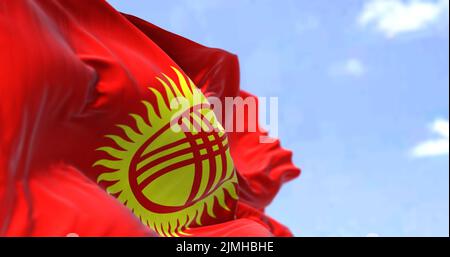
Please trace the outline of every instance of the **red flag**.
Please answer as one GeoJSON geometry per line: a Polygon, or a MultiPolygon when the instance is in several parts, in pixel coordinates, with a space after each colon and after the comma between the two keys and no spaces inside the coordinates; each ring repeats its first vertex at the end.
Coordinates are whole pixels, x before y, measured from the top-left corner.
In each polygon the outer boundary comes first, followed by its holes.
{"type": "Polygon", "coordinates": [[[299,170],[291,163],[291,153],[281,148],[278,141],[268,144],[261,144],[258,138],[267,134],[260,129],[255,132],[226,132],[208,100],[207,96],[215,96],[222,100],[226,97],[251,96],[240,91],[238,62],[235,56],[219,49],[210,49],[168,32],[131,16],[120,14],[103,1],[44,1],[10,1],[0,3],[0,97],[0,235],[15,236],[64,236],[70,234],[85,236],[148,236],[157,234],[166,236],[289,236],[290,230],[264,215],[264,209],[274,198],[282,184],[298,176],[299,170]]]}

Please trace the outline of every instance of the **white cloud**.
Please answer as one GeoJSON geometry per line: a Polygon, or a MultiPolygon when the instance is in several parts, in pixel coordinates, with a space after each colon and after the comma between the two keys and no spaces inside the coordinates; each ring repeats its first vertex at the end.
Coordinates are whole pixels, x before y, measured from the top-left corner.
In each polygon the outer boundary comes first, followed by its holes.
{"type": "Polygon", "coordinates": [[[365,66],[361,60],[357,58],[350,58],[343,62],[333,66],[331,69],[331,74],[334,75],[357,77],[361,77],[362,76],[366,73],[366,69],[365,66]]]}
{"type": "Polygon", "coordinates": [[[438,25],[439,21],[446,19],[448,25],[449,0],[380,0],[370,0],[365,6],[363,11],[358,20],[359,24],[365,27],[369,25],[374,25],[376,29],[385,34],[389,39],[403,33],[423,30],[433,25],[438,25]]]}
{"type": "Polygon", "coordinates": [[[440,119],[434,122],[430,127],[431,131],[435,134],[439,136],[438,138],[428,140],[418,145],[413,149],[412,153],[414,157],[429,157],[438,156],[449,155],[449,121],[440,119]]]}

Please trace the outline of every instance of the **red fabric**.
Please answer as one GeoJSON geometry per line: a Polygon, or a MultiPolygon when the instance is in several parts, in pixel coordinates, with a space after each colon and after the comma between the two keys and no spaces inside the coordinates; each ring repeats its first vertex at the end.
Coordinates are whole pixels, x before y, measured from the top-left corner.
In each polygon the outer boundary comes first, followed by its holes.
{"type": "MultiPolygon", "coordinates": [[[[171,76],[176,76],[170,66],[177,67],[190,77],[205,94],[221,97],[248,95],[240,91],[238,62],[236,56],[221,50],[208,48],[165,31],[134,17],[120,14],[103,0],[43,0],[25,1],[5,0],[0,3],[0,159],[0,235],[13,236],[63,236],[73,233],[83,236],[150,236],[155,234],[145,226],[125,207],[96,184],[100,172],[91,166],[100,156],[95,150],[104,142],[106,134],[117,134],[120,129],[114,126],[124,120],[130,120],[129,112],[143,113],[142,99],[156,100],[147,88],[151,84],[159,91],[164,91],[155,78],[163,72],[171,76]]],[[[281,148],[278,141],[272,144],[260,144],[258,140],[263,131],[253,133],[230,133],[229,138],[232,156],[239,175],[240,200],[235,209],[188,231],[194,236],[289,236],[289,230],[264,215],[264,208],[273,200],[282,184],[299,175],[299,170],[292,164],[290,152],[281,148]]]]}
{"type": "Polygon", "coordinates": [[[266,226],[247,218],[242,218],[215,225],[207,226],[193,229],[186,231],[195,237],[273,237],[273,235],[266,226]]]}
{"type": "Polygon", "coordinates": [[[25,182],[19,181],[12,190],[16,193],[14,207],[15,211],[11,212],[12,216],[2,216],[4,222],[9,222],[9,226],[6,235],[11,236],[78,236],[82,237],[91,236],[118,236],[122,235],[133,236],[153,236],[157,235],[144,227],[140,221],[132,216],[127,209],[117,202],[115,198],[107,194],[93,182],[88,179],[79,171],[72,167],[62,164],[55,164],[42,171],[36,170],[35,174],[25,182]]]}

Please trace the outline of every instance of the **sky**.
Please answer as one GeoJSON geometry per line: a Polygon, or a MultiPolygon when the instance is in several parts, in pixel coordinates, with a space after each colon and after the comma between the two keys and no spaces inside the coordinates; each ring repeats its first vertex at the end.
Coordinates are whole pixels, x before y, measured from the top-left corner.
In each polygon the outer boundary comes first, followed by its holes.
{"type": "Polygon", "coordinates": [[[303,171],[300,178],[286,185],[266,212],[289,227],[298,236],[449,236],[449,0],[443,0],[237,0],[210,0],[132,1],[108,0],[118,10],[140,17],[165,29],[211,47],[221,48],[239,55],[241,70],[241,87],[261,97],[279,97],[279,135],[284,146],[294,151],[294,161],[303,171]]]}

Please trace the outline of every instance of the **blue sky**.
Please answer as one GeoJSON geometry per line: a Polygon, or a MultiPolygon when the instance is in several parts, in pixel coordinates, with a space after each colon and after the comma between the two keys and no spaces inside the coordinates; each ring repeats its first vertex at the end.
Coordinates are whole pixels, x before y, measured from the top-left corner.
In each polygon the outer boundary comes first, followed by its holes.
{"type": "Polygon", "coordinates": [[[284,146],[295,151],[295,163],[304,170],[301,178],[285,186],[277,199],[268,210],[271,215],[290,227],[297,236],[365,236],[369,234],[384,236],[449,236],[449,126],[449,21],[448,0],[316,0],[211,0],[131,1],[109,0],[111,4],[120,10],[140,17],[166,29],[208,46],[222,48],[239,55],[243,88],[259,96],[279,96],[280,134],[284,146]]]}

